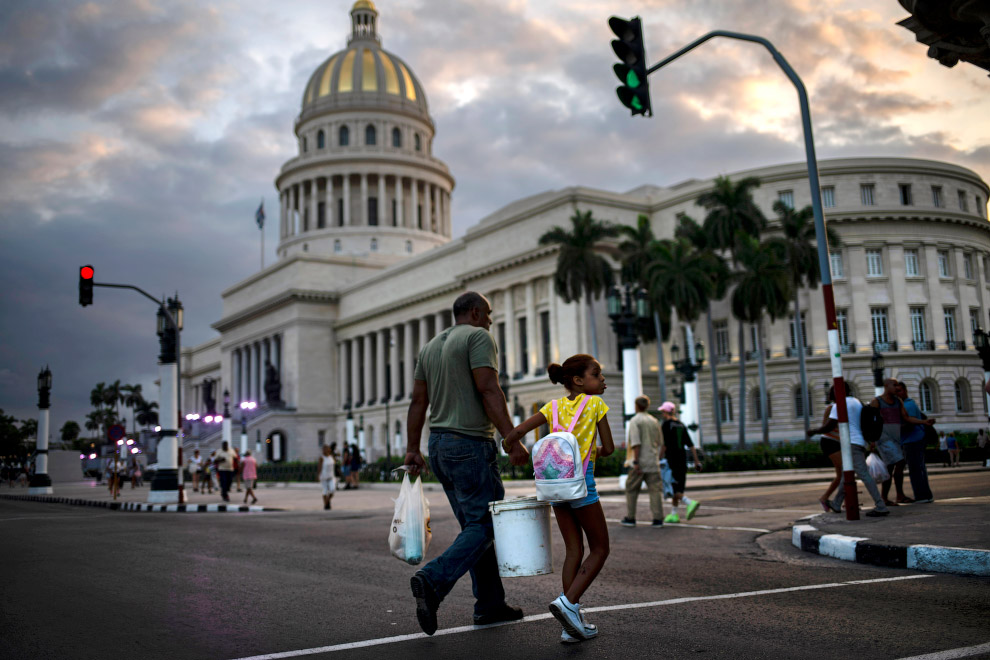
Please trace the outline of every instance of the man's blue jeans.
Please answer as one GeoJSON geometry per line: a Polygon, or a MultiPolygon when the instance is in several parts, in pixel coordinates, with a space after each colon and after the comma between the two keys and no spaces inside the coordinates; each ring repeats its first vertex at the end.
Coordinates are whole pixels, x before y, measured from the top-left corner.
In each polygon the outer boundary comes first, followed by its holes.
{"type": "Polygon", "coordinates": [[[475,615],[491,614],[505,603],[505,594],[498,571],[493,540],[494,536],[492,520],[488,506],[489,502],[504,499],[504,489],[499,474],[495,444],[490,440],[440,432],[431,432],[428,444],[430,467],[442,485],[462,531],[442,554],[420,570],[441,600],[451,591],[457,580],[467,572],[471,574],[473,593],[476,599],[475,615]]]}
{"type": "Polygon", "coordinates": [[[932,499],[933,495],[930,488],[925,460],[925,441],[917,441],[902,445],[906,459],[913,493],[916,500],[925,500],[932,499]]]}

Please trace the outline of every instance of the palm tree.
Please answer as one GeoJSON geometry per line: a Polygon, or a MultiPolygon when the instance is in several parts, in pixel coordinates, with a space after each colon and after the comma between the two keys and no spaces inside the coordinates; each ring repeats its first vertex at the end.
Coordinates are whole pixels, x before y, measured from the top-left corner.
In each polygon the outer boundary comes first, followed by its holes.
{"type": "Polygon", "coordinates": [[[63,425],[60,430],[60,437],[63,444],[74,444],[80,433],[80,427],[78,423],[69,419],[63,425]]]}
{"type": "Polygon", "coordinates": [[[147,429],[150,426],[158,423],[158,414],[156,410],[158,406],[157,402],[144,400],[138,404],[137,409],[136,421],[147,429]]]}
{"type": "MultiPolygon", "coordinates": [[[[622,277],[624,282],[637,284],[650,294],[651,290],[647,276],[647,271],[657,239],[652,229],[648,216],[639,214],[635,228],[624,225],[620,227],[620,235],[626,238],[618,245],[622,255],[622,277]]],[[[661,402],[666,400],[666,384],[663,342],[669,338],[671,328],[670,323],[669,307],[655,296],[651,296],[651,305],[653,309],[654,332],[657,349],[659,397],[661,402]]]]}
{"type": "MultiPolygon", "coordinates": [[[[817,288],[820,278],[819,261],[817,249],[817,241],[812,207],[809,205],[798,211],[780,201],[773,204],[773,210],[777,214],[783,238],[793,291],[795,343],[798,347],[799,365],[804,429],[806,434],[810,427],[810,401],[807,384],[803,322],[801,318],[799,291],[804,285],[811,289],[817,288]]],[[[841,244],[839,237],[832,229],[826,228],[827,241],[830,246],[841,244]]]]}
{"type": "Polygon", "coordinates": [[[108,407],[114,407],[117,419],[119,416],[119,404],[124,400],[123,387],[119,379],[106,387],[105,395],[106,397],[106,403],[108,407]]]}
{"type": "MultiPolygon", "coordinates": [[[[732,309],[737,318],[750,323],[759,324],[764,315],[769,315],[772,322],[787,312],[792,291],[789,265],[786,260],[787,252],[785,242],[777,237],[761,241],[740,232],[737,241],[736,256],[743,268],[736,276],[736,286],[731,298],[732,309]]],[[[760,382],[760,413],[763,443],[769,443],[767,394],[764,350],[762,331],[758,327],[757,334],[758,363],[760,382]]],[[[741,400],[745,400],[745,390],[743,385],[741,400]]]]}
{"type": "MultiPolygon", "coordinates": [[[[86,430],[99,432],[102,424],[102,416],[100,411],[92,411],[87,413],[86,420],[84,423],[86,430]]],[[[98,435],[94,437],[99,437],[98,435]]]]}
{"type": "Polygon", "coordinates": [[[718,300],[725,297],[730,277],[728,267],[724,259],[716,253],[712,245],[711,238],[700,224],[692,218],[686,215],[681,215],[675,231],[675,236],[689,241],[709,262],[709,274],[712,279],[713,290],[707,305],[707,330],[709,345],[712,352],[710,367],[713,396],[713,406],[717,440],[718,444],[722,444],[721,415],[719,407],[719,391],[718,378],[714,350],[715,344],[711,304],[712,300],[718,300]]]}
{"type": "Polygon", "coordinates": [[[135,430],[137,427],[137,421],[135,418],[135,411],[139,404],[144,401],[141,384],[135,385],[124,385],[121,389],[123,392],[123,402],[125,406],[131,410],[131,417],[133,421],[135,430]]]}
{"type": "Polygon", "coordinates": [[[108,391],[105,382],[99,382],[91,391],[90,400],[91,404],[96,408],[94,419],[96,419],[98,425],[97,430],[102,430],[100,425],[103,425],[105,420],[104,411],[104,407],[107,403],[108,395],[108,391]]]}
{"type": "MultiPolygon", "coordinates": [[[[736,257],[738,232],[753,237],[758,237],[766,225],[766,219],[752,197],[752,190],[760,186],[760,180],[755,177],[747,177],[734,183],[727,177],[720,177],[716,179],[712,190],[700,195],[696,203],[708,211],[703,225],[713,249],[728,251],[732,256],[733,264],[739,262],[736,257]]],[[[744,322],[737,317],[739,321],[737,338],[739,353],[739,378],[741,395],[738,402],[739,420],[738,445],[742,449],[745,445],[745,419],[746,415],[745,378],[746,367],[744,322]]]]}
{"type": "Polygon", "coordinates": [[[588,312],[593,354],[599,357],[596,322],[592,306],[592,298],[597,298],[612,284],[613,278],[612,268],[607,259],[596,251],[596,246],[605,239],[616,237],[619,232],[618,227],[606,222],[595,220],[590,210],[583,213],[577,209],[570,219],[572,224],[571,231],[556,225],[540,237],[539,245],[559,245],[558,259],[554,277],[554,285],[559,296],[566,302],[577,302],[584,298],[588,312]]]}

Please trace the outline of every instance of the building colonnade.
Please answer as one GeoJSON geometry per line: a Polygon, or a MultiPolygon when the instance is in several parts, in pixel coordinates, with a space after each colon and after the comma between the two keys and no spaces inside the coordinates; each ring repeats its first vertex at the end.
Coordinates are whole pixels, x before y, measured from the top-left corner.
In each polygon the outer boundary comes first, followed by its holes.
{"type": "Polygon", "coordinates": [[[254,401],[261,405],[265,403],[264,383],[265,377],[265,364],[271,362],[280,378],[282,371],[282,337],[279,333],[241,345],[231,351],[232,367],[232,404],[236,406],[243,401],[254,401]]]}

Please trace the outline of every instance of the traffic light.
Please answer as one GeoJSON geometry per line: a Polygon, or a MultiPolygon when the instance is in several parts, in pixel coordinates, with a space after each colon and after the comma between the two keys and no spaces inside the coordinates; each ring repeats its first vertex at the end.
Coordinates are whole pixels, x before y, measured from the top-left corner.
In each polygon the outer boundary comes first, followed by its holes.
{"type": "Polygon", "coordinates": [[[86,306],[92,304],[93,300],[93,280],[95,272],[91,265],[86,265],[79,268],[79,305],[86,306]]]}
{"type": "Polygon", "coordinates": [[[622,84],[615,90],[622,104],[630,109],[632,115],[652,115],[647,74],[647,68],[641,20],[637,17],[627,20],[612,16],[607,23],[618,38],[611,42],[613,50],[621,61],[612,68],[622,84]]]}

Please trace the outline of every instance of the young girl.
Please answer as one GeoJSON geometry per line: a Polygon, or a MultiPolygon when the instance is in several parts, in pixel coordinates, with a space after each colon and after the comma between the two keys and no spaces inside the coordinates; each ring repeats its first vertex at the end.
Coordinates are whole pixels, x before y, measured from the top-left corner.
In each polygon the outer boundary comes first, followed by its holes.
{"type": "MultiPolygon", "coordinates": [[[[564,627],[560,640],[568,644],[597,636],[597,627],[585,622],[580,612],[580,599],[602,568],[609,553],[609,537],[606,522],[596,489],[593,473],[596,456],[595,435],[601,440],[601,448],[596,455],[604,457],[614,453],[614,445],[606,415],[608,407],[600,397],[607,387],[601,365],[591,355],[579,354],[567,359],[562,365],[552,363],[547,370],[551,382],[563,385],[569,394],[556,401],[559,426],[568,427],[575,413],[581,408],[580,416],[573,432],[580,445],[582,461],[590,456],[586,473],[587,496],[581,500],[553,503],[554,514],[565,543],[566,552],[562,573],[563,593],[549,605],[551,612],[564,627]],[[582,534],[588,538],[589,554],[585,559],[582,534]],[[582,409],[585,398],[589,399],[582,409]]],[[[512,431],[503,444],[513,443],[538,427],[553,424],[553,402],[549,402],[535,415],[512,431]]]]}

